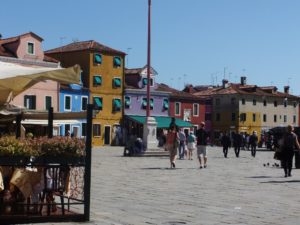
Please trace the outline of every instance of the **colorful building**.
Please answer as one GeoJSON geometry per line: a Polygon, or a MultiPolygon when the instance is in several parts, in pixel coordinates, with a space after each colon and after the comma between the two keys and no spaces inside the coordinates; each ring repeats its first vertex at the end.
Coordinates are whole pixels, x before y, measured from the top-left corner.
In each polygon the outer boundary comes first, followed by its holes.
{"type": "Polygon", "coordinates": [[[56,59],[59,60],[64,67],[72,66],[75,64],[79,64],[82,70],[82,76],[83,86],[88,88],[89,92],[89,102],[94,104],[95,106],[93,121],[93,137],[92,142],[93,146],[108,145],[118,143],[117,138],[122,122],[123,108],[124,73],[125,53],[111,48],[91,40],[91,41],[76,42],[60,47],[46,51],[47,55],[56,59]]]}
{"type": "MultiPolygon", "coordinates": [[[[128,69],[125,70],[125,79],[126,87],[124,93],[124,97],[125,133],[124,137],[125,137],[132,133],[132,128],[136,131],[138,136],[142,138],[143,136],[143,127],[146,120],[147,96],[147,85],[148,81],[147,76],[147,66],[142,68],[128,69]]],[[[170,99],[173,90],[167,88],[163,85],[156,83],[156,76],[159,74],[151,67],[150,76],[150,116],[155,118],[157,125],[157,130],[156,134],[160,145],[162,140],[161,138],[164,130],[168,128],[171,121],[170,109],[171,105],[170,99]]],[[[176,116],[176,124],[180,127],[189,130],[192,128],[192,124],[187,120],[183,120],[182,117],[176,116]]],[[[195,98],[194,96],[191,97],[195,98]]]]}
{"type": "Polygon", "coordinates": [[[279,92],[276,87],[260,87],[256,85],[250,85],[246,84],[246,77],[241,77],[241,83],[230,83],[226,80],[223,80],[222,86],[210,88],[194,93],[195,96],[200,96],[211,97],[213,109],[213,117],[212,121],[214,134],[214,138],[218,139],[220,134],[226,131],[252,134],[256,130],[259,137],[272,128],[279,126],[287,126],[289,123],[297,127],[299,119],[298,115],[299,101],[299,97],[289,94],[289,88],[285,87],[283,92],[279,92]]]}

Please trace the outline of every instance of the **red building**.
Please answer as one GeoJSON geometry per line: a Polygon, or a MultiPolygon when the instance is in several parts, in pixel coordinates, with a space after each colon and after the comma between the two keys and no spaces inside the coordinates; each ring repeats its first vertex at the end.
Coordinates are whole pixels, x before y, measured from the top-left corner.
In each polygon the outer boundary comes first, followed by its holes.
{"type": "Polygon", "coordinates": [[[194,130],[197,129],[202,121],[205,121],[205,111],[206,113],[205,104],[205,98],[199,97],[197,97],[189,93],[182,91],[177,90],[168,86],[164,84],[159,84],[159,88],[158,89],[162,91],[170,92],[169,103],[169,116],[181,119],[185,121],[187,121],[193,124],[194,130]]]}

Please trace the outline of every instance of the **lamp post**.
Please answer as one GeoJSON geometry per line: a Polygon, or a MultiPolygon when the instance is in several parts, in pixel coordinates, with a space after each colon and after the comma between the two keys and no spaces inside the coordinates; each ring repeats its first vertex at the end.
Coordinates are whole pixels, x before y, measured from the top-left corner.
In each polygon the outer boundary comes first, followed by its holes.
{"type": "Polygon", "coordinates": [[[147,99],[146,116],[146,120],[143,127],[143,140],[146,145],[147,150],[152,149],[156,149],[158,145],[156,137],[156,132],[157,124],[155,118],[150,116],[150,101],[150,89],[151,81],[150,83],[151,62],[151,0],[148,0],[148,27],[147,48],[147,99]]]}

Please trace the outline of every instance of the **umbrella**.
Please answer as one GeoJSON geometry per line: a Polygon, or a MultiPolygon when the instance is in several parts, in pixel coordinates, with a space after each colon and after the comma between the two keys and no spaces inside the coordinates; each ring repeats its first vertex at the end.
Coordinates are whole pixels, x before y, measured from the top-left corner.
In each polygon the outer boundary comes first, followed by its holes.
{"type": "Polygon", "coordinates": [[[19,64],[11,63],[4,62],[0,61],[0,106],[10,101],[15,96],[39,82],[47,80],[51,80],[56,81],[63,84],[80,84],[80,69],[79,65],[63,69],[63,68],[36,67],[32,66],[24,66],[19,64]]]}

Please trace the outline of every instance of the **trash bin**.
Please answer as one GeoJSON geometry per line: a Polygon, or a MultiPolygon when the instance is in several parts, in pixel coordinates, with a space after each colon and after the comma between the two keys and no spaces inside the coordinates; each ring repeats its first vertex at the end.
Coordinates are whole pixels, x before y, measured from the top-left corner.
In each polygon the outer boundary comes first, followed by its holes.
{"type": "Polygon", "coordinates": [[[296,151],[295,152],[295,168],[299,169],[300,167],[300,154],[298,150],[296,151]]]}

